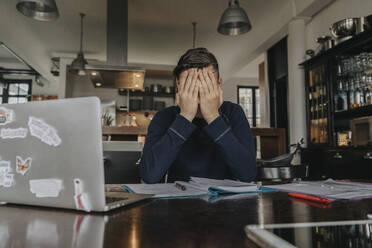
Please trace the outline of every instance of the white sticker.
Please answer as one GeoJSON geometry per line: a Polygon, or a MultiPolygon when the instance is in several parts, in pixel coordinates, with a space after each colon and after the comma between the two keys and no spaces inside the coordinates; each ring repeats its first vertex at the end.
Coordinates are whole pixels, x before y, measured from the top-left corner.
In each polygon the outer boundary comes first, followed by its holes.
{"type": "Polygon", "coordinates": [[[19,128],[15,129],[9,128],[2,128],[0,131],[0,137],[4,139],[24,138],[26,138],[28,130],[24,128],[19,128]]]}
{"type": "Polygon", "coordinates": [[[36,197],[41,197],[39,198],[46,197],[58,197],[59,194],[62,189],[63,184],[62,180],[58,179],[38,179],[36,180],[30,180],[29,183],[30,187],[30,191],[35,194],[36,194],[36,197]]]}
{"type": "Polygon", "coordinates": [[[58,135],[56,129],[43,121],[43,120],[30,116],[29,119],[28,124],[30,131],[31,135],[39,139],[43,142],[51,146],[59,146],[61,143],[61,139],[58,135]]]}
{"type": "Polygon", "coordinates": [[[27,159],[23,160],[20,156],[16,156],[16,172],[20,174],[25,175],[26,172],[31,168],[32,158],[28,157],[27,159]]]}
{"type": "Polygon", "coordinates": [[[83,192],[83,185],[80,179],[76,178],[75,180],[74,178],[74,197],[76,209],[88,211],[92,210],[91,209],[91,208],[88,196],[87,194],[83,192]]]}
{"type": "Polygon", "coordinates": [[[10,161],[0,161],[0,186],[7,187],[11,187],[13,183],[13,178],[14,174],[9,173],[11,172],[10,164],[11,165],[10,161]]]}
{"type": "Polygon", "coordinates": [[[0,107],[0,125],[5,125],[11,123],[14,119],[14,111],[9,109],[3,108],[5,107],[0,107]]]}

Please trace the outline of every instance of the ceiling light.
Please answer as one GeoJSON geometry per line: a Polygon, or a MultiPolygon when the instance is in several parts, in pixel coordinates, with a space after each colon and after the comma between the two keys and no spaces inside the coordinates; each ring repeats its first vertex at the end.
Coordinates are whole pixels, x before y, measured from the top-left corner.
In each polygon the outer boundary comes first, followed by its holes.
{"type": "Polygon", "coordinates": [[[239,35],[247,32],[251,30],[252,26],[248,17],[245,11],[239,5],[239,4],[238,0],[230,0],[229,2],[229,6],[224,12],[220,19],[218,27],[218,32],[224,35],[231,35],[229,36],[239,35]]]}
{"type": "Polygon", "coordinates": [[[98,82],[95,84],[97,87],[101,87],[102,85],[102,83],[98,82]]]}
{"type": "Polygon", "coordinates": [[[51,21],[56,20],[59,16],[59,14],[57,6],[54,0],[19,0],[16,6],[17,10],[24,15],[33,19],[41,21],[51,21]]]}
{"type": "Polygon", "coordinates": [[[138,78],[140,78],[142,76],[139,74],[134,75],[138,78]]]}
{"type": "Polygon", "coordinates": [[[92,72],[91,75],[93,76],[97,76],[97,72],[92,72]]]}
{"type": "Polygon", "coordinates": [[[88,64],[84,57],[83,50],[83,19],[85,16],[85,14],[84,13],[80,13],[81,21],[81,26],[80,45],[80,50],[78,54],[76,59],[71,63],[70,69],[76,71],[79,76],[83,76],[86,75],[85,70],[85,66],[88,64]]]}
{"type": "Polygon", "coordinates": [[[140,86],[137,84],[134,86],[137,88],[140,86]]]}

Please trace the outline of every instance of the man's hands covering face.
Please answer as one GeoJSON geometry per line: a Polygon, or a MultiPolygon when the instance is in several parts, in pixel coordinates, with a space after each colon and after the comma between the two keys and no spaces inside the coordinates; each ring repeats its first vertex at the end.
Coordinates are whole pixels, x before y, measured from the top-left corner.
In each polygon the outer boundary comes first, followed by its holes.
{"type": "Polygon", "coordinates": [[[177,98],[177,102],[181,110],[180,114],[191,122],[194,118],[197,112],[198,106],[198,94],[199,88],[197,84],[198,73],[196,69],[190,69],[185,71],[180,74],[180,81],[178,89],[177,98]]]}
{"type": "Polygon", "coordinates": [[[200,109],[204,119],[208,124],[215,120],[219,115],[218,110],[222,103],[222,91],[220,87],[217,83],[216,77],[213,74],[213,73],[205,68],[203,68],[199,74],[199,78],[201,83],[199,84],[200,104],[200,109]]]}
{"type": "Polygon", "coordinates": [[[203,117],[207,122],[209,124],[219,116],[218,110],[222,103],[222,93],[220,85],[218,85],[216,78],[211,71],[206,68],[201,69],[190,69],[183,72],[180,75],[177,97],[177,103],[181,110],[180,114],[191,122],[195,117],[197,113],[198,109],[198,97],[200,97],[200,110],[203,117]]]}

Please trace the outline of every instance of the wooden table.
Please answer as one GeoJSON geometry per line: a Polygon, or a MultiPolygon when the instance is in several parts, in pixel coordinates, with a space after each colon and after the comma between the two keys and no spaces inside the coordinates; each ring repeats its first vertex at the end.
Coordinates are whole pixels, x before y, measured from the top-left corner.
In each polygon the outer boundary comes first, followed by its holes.
{"type": "Polygon", "coordinates": [[[207,199],[169,199],[149,200],[116,210],[107,214],[87,214],[74,211],[24,206],[0,206],[0,247],[7,247],[139,247],[251,247],[252,243],[248,239],[243,231],[246,224],[290,223],[316,221],[355,220],[366,219],[366,213],[372,213],[372,199],[332,203],[331,208],[322,208],[289,199],[285,193],[265,193],[240,196],[236,199],[220,200],[211,203],[207,199]]]}

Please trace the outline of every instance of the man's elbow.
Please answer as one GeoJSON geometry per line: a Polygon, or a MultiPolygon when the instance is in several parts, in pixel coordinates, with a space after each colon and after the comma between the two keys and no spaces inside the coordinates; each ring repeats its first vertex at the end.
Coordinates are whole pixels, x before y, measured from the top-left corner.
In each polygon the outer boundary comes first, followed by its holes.
{"type": "Polygon", "coordinates": [[[140,172],[140,176],[143,181],[148,184],[152,184],[159,183],[161,181],[161,177],[155,175],[154,171],[150,172],[152,171],[145,170],[147,169],[141,163],[140,172]]]}
{"type": "Polygon", "coordinates": [[[159,182],[160,181],[155,178],[149,177],[142,177],[142,180],[147,184],[154,184],[159,182]]]}
{"type": "Polygon", "coordinates": [[[160,179],[153,175],[153,173],[147,173],[149,172],[145,173],[141,168],[140,173],[141,178],[145,183],[149,184],[153,184],[157,183],[162,179],[160,179]]]}
{"type": "Polygon", "coordinates": [[[257,171],[256,159],[254,157],[248,164],[248,166],[246,165],[245,164],[246,168],[245,173],[241,173],[244,174],[239,178],[241,181],[248,182],[254,181],[256,179],[257,173],[258,169],[257,171]]]}

